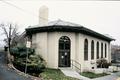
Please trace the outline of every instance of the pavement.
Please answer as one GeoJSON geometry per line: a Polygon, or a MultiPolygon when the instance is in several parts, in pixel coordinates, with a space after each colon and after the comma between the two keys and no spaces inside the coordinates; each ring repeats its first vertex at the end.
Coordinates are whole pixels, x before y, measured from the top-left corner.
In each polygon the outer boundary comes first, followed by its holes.
{"type": "Polygon", "coordinates": [[[92,79],[79,75],[79,73],[78,73],[74,70],[70,68],[60,68],[61,71],[67,76],[68,76],[80,79],[81,80],[120,80],[120,72],[114,73],[113,74],[101,77],[92,79]]]}
{"type": "Polygon", "coordinates": [[[79,73],[74,70],[70,68],[60,68],[60,69],[64,74],[65,75],[67,76],[76,78],[82,80],[89,80],[89,78],[79,75],[79,73]]]}
{"type": "Polygon", "coordinates": [[[21,75],[14,70],[8,67],[7,62],[6,64],[7,60],[6,62],[6,57],[4,52],[0,52],[0,80],[34,80],[32,79],[29,77],[28,77],[21,75]]]}

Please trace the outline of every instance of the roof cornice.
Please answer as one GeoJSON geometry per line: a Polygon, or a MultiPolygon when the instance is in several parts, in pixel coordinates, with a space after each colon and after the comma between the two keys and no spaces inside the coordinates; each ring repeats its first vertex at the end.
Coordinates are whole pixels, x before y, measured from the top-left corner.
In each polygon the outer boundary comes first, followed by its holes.
{"type": "Polygon", "coordinates": [[[114,39],[113,39],[104,35],[89,29],[82,26],[65,26],[61,25],[63,26],[59,25],[54,25],[50,26],[38,27],[30,28],[26,28],[26,31],[27,35],[31,35],[36,33],[45,32],[57,32],[55,31],[62,32],[72,32],[85,34],[90,36],[98,38],[104,40],[109,41],[116,40],[114,39]]]}

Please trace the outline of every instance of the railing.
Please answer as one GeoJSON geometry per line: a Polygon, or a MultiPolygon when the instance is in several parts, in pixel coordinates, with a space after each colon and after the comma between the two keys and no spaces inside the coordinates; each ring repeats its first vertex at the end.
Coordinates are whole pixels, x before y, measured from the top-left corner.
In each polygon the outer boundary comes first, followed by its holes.
{"type": "Polygon", "coordinates": [[[73,70],[73,66],[74,67],[79,70],[80,73],[81,71],[81,64],[78,62],[72,59],[71,60],[71,65],[73,70]],[[78,65],[78,66],[77,67],[77,65],[78,65]]]}

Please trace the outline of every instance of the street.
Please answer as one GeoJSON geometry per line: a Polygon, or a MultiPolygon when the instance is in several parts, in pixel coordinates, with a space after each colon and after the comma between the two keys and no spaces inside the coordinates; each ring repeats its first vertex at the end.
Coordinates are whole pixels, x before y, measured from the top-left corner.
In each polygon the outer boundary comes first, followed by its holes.
{"type": "Polygon", "coordinates": [[[33,79],[29,78],[24,77],[26,76],[20,75],[15,71],[14,70],[9,68],[6,63],[5,54],[4,52],[0,52],[0,80],[31,80],[33,79]]]}

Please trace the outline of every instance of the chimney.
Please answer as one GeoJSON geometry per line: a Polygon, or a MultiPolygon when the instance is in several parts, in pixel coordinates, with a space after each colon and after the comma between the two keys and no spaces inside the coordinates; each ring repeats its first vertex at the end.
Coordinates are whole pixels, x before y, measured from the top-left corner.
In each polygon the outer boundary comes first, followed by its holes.
{"type": "Polygon", "coordinates": [[[48,7],[44,6],[42,6],[41,8],[40,6],[39,13],[39,24],[40,26],[44,26],[48,24],[48,7]]]}

